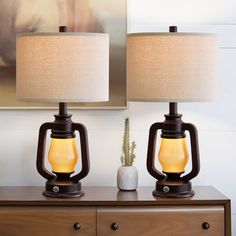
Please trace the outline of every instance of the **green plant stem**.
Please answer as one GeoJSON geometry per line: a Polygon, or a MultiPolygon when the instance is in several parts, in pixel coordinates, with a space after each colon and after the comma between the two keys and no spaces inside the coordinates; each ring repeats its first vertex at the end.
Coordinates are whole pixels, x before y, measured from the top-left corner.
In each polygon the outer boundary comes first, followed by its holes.
{"type": "Polygon", "coordinates": [[[134,151],[136,146],[135,142],[131,142],[133,143],[130,145],[129,136],[129,120],[127,117],[125,120],[125,127],[123,141],[123,155],[121,157],[121,161],[123,165],[128,166],[132,166],[133,162],[134,162],[135,156],[134,151]]]}

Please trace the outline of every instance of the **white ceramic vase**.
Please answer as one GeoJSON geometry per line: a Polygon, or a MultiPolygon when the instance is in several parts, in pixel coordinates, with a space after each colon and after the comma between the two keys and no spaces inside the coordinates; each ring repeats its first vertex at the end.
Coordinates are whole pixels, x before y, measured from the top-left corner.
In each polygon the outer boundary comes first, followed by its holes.
{"type": "Polygon", "coordinates": [[[128,190],[126,191],[136,190],[138,186],[138,172],[136,168],[137,167],[131,166],[122,166],[118,169],[117,174],[117,187],[121,190],[128,190]]]}

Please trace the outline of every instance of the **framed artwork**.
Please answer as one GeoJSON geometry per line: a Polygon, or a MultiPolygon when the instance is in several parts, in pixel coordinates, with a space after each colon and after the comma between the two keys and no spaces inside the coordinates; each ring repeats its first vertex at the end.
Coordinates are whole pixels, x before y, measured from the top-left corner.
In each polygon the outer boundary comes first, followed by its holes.
{"type": "Polygon", "coordinates": [[[71,32],[100,32],[109,33],[110,37],[110,64],[109,97],[109,102],[89,103],[73,103],[69,104],[70,108],[95,109],[121,109],[126,107],[126,103],[125,52],[125,45],[127,29],[127,4],[126,0],[41,0],[0,0],[0,26],[1,30],[0,39],[0,109],[47,109],[56,108],[58,104],[48,104],[16,101],[16,69],[15,50],[16,34],[23,32],[58,32],[59,25],[66,25],[71,32]]]}

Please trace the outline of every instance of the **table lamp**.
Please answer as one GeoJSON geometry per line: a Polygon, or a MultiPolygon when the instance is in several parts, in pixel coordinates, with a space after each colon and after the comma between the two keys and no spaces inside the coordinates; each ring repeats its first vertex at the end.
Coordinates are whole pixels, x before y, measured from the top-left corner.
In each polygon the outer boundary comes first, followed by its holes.
{"type": "Polygon", "coordinates": [[[59,114],[55,116],[54,122],[48,122],[41,125],[39,133],[37,156],[37,170],[41,176],[47,179],[46,188],[43,194],[49,197],[79,197],[84,194],[81,188],[80,180],[89,174],[89,160],[87,134],[85,126],[79,123],[72,122],[71,117],[67,112],[67,102],[90,102],[107,101],[109,94],[109,34],[90,33],[66,32],[66,26],[61,26],[58,33],[22,33],[17,36],[16,51],[16,65],[17,81],[16,85],[17,93],[17,98],[26,101],[59,102],[59,114]],[[45,157],[46,135],[48,130],[51,130],[51,144],[49,150],[48,159],[53,171],[47,170],[45,166],[45,157]],[[78,161],[78,155],[75,131],[79,131],[81,155],[81,169],[79,173],[73,175],[78,161]]]}
{"type": "Polygon", "coordinates": [[[155,189],[152,195],[162,197],[190,197],[195,193],[192,189],[190,180],[197,176],[200,169],[199,152],[197,130],[193,124],[183,122],[177,110],[177,102],[189,102],[215,100],[217,93],[217,40],[214,34],[190,33],[177,33],[177,26],[171,26],[168,33],[141,33],[129,34],[127,38],[127,69],[128,101],[147,101],[169,102],[169,114],[165,115],[165,121],[155,123],[150,127],[147,156],[147,171],[157,180],[155,189]],[[184,174],[185,168],[189,158],[188,153],[185,135],[185,131],[188,131],[190,135],[192,167],[190,173],[184,174]],[[158,130],[161,130],[161,140],[158,158],[162,168],[162,173],[156,167],[157,162],[156,157],[156,139],[158,130]]]}

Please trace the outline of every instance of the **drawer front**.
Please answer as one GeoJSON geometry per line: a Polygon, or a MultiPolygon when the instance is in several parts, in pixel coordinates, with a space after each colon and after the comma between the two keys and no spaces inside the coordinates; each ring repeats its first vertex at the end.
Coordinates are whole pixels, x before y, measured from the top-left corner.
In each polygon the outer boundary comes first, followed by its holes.
{"type": "MultiPolygon", "coordinates": [[[[135,208],[131,207],[109,208],[98,208],[97,217],[97,222],[98,236],[135,236],[139,235],[152,236],[224,236],[224,210],[223,206],[214,206],[204,207],[198,206],[193,206],[189,207],[141,207],[135,208]],[[210,228],[206,229],[203,229],[202,225],[205,221],[209,224],[210,228]]],[[[205,227],[209,225],[205,225],[205,227]]]]}
{"type": "Polygon", "coordinates": [[[26,207],[0,207],[0,235],[3,236],[43,236],[73,236],[77,235],[86,236],[92,236],[96,235],[96,208],[70,207],[34,207],[28,206],[26,207]],[[74,224],[78,222],[81,226],[79,230],[74,229],[74,224]]]}

